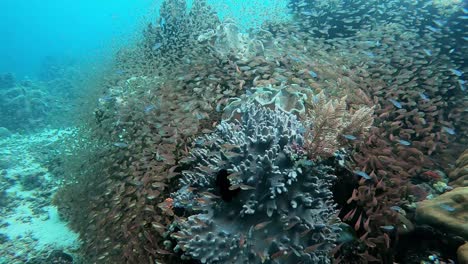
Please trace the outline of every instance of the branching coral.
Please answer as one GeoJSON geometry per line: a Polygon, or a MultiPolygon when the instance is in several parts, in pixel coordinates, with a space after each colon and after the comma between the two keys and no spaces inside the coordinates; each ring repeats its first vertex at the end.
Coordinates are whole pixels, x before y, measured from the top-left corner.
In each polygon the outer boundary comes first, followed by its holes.
{"type": "Polygon", "coordinates": [[[182,249],[186,255],[206,263],[262,263],[266,261],[273,263],[330,263],[329,254],[334,244],[338,230],[330,186],[335,176],[331,174],[331,168],[323,164],[306,160],[303,150],[302,124],[291,114],[259,107],[254,104],[248,104],[242,107],[241,119],[233,122],[222,122],[214,133],[198,139],[190,157],[184,162],[192,168],[184,172],[181,182],[181,189],[173,195],[175,207],[183,208],[190,216],[186,219],[181,217],[178,223],[180,231],[173,235],[178,241],[178,248],[182,249]]]}

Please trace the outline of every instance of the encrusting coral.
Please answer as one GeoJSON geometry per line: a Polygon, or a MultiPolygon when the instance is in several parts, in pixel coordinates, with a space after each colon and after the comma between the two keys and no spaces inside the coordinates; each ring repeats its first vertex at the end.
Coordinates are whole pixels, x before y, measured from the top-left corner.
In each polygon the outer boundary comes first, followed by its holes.
{"type": "Polygon", "coordinates": [[[272,110],[251,103],[241,106],[241,119],[230,122],[222,122],[213,133],[197,139],[190,155],[183,163],[191,168],[183,173],[180,190],[172,195],[175,208],[183,208],[188,218],[179,218],[178,225],[180,231],[172,235],[178,242],[176,249],[181,249],[186,255],[205,263],[296,263],[330,263],[330,252],[334,245],[337,234],[340,230],[330,187],[333,180],[332,168],[322,163],[308,160],[304,151],[303,126],[294,115],[277,110],[272,110]]]}
{"type": "Polygon", "coordinates": [[[468,150],[467,148],[460,156],[457,160],[455,165],[456,165],[455,169],[449,174],[449,177],[451,181],[450,184],[451,185],[455,187],[468,187],[468,150]]]}

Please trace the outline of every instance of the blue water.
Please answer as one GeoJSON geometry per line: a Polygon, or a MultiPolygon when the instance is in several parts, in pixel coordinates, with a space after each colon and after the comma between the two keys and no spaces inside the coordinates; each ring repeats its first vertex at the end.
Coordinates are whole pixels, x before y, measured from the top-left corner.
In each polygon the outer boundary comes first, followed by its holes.
{"type": "MultiPolygon", "coordinates": [[[[100,63],[108,59],[119,48],[133,41],[140,33],[140,29],[147,23],[156,19],[162,0],[101,0],[97,1],[89,0],[1,0],[0,5],[0,34],[1,38],[0,47],[0,72],[10,72],[20,79],[24,77],[36,78],[42,62],[48,57],[59,58],[68,58],[84,62],[100,63]]],[[[273,0],[261,1],[236,0],[222,1],[212,0],[208,2],[219,12],[220,18],[235,18],[241,27],[246,28],[253,26],[258,26],[269,17],[288,17],[285,13],[286,1],[277,1],[273,0]]],[[[190,0],[187,6],[191,6],[190,0]]]]}
{"type": "Polygon", "coordinates": [[[43,60],[48,56],[57,57],[68,57],[79,60],[97,60],[104,59],[114,52],[116,48],[129,42],[141,26],[142,22],[154,17],[157,1],[147,0],[130,1],[124,0],[104,0],[100,1],[86,0],[81,1],[67,0],[2,0],[0,4],[0,33],[1,37],[0,48],[0,72],[12,72],[20,79],[25,76],[35,77],[43,60]]]}

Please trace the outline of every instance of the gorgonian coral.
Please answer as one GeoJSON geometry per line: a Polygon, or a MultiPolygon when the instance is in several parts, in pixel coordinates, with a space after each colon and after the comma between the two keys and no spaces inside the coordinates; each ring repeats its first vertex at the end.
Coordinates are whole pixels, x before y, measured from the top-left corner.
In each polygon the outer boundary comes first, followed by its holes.
{"type": "Polygon", "coordinates": [[[188,218],[180,217],[178,223],[179,231],[172,236],[178,240],[177,250],[182,249],[186,256],[199,260],[203,263],[330,263],[329,254],[334,244],[339,229],[330,186],[335,177],[330,166],[308,160],[302,147],[304,143],[303,136],[304,128],[294,115],[248,103],[240,107],[240,118],[230,122],[222,122],[213,133],[197,139],[190,156],[184,162],[190,169],[183,172],[180,190],[172,194],[175,208],[183,208],[188,218]]]}

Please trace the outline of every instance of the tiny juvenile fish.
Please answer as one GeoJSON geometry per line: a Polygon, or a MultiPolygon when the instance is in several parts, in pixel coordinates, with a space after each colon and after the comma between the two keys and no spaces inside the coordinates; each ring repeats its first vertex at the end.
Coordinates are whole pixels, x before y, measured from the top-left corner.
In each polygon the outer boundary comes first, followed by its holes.
{"type": "Polygon", "coordinates": [[[355,174],[363,178],[367,179],[371,179],[371,178],[366,172],[362,171],[354,171],[355,174]]]}
{"type": "Polygon", "coordinates": [[[398,143],[405,146],[410,146],[411,144],[411,142],[404,140],[400,140],[402,139],[398,140],[398,143]]]}
{"type": "Polygon", "coordinates": [[[355,140],[358,138],[353,135],[350,135],[346,134],[344,135],[343,136],[343,137],[349,140],[355,140]]]}
{"type": "Polygon", "coordinates": [[[443,129],[444,131],[451,135],[455,135],[456,133],[454,129],[447,127],[444,126],[443,129]]]}
{"type": "Polygon", "coordinates": [[[399,102],[393,99],[389,99],[390,102],[396,107],[400,109],[402,108],[402,104],[399,102]]]}

